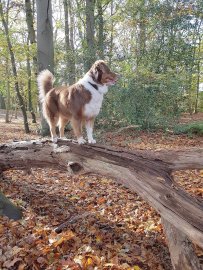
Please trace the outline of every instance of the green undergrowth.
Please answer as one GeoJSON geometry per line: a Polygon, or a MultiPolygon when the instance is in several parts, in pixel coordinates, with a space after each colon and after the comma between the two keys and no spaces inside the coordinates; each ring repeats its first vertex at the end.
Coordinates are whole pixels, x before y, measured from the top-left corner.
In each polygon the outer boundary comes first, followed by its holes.
{"type": "Polygon", "coordinates": [[[185,124],[180,124],[176,126],[175,125],[174,132],[174,133],[178,135],[179,134],[186,134],[190,136],[194,134],[196,135],[203,136],[203,121],[198,121],[200,122],[196,122],[185,124]]]}

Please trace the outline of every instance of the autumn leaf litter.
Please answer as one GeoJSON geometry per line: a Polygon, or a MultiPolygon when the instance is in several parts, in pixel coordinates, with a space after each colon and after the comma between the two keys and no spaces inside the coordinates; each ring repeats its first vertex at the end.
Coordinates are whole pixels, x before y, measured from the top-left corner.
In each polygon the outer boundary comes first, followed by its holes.
{"type": "MultiPolygon", "coordinates": [[[[70,176],[64,172],[48,169],[33,169],[29,175],[21,171],[9,171],[5,172],[0,182],[1,189],[7,197],[23,209],[23,219],[19,221],[13,221],[0,216],[0,269],[33,269],[37,270],[46,269],[96,269],[126,269],[130,270],[149,269],[155,270],[172,269],[168,248],[164,236],[159,215],[145,202],[136,194],[110,179],[96,175],[88,176],[70,176]],[[58,234],[54,230],[65,221],[65,226],[58,234]]],[[[202,142],[197,139],[180,136],[168,135],[161,133],[150,134],[142,132],[134,134],[118,134],[108,133],[100,137],[108,144],[124,146],[130,149],[150,149],[175,148],[191,146],[198,146],[202,142]]],[[[190,193],[201,198],[203,189],[202,187],[203,171],[199,170],[178,172],[174,175],[175,179],[190,193]]],[[[1,118],[1,144],[15,139],[22,140],[38,138],[34,131],[28,136],[23,133],[22,124],[16,120],[12,123],[6,125],[1,118]]],[[[203,251],[199,250],[199,255],[203,255],[203,251]]]]}

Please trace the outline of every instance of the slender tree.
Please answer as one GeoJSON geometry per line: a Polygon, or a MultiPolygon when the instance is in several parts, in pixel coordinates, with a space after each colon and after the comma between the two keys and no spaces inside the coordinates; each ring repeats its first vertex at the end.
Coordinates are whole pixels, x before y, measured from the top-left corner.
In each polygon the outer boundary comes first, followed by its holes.
{"type": "Polygon", "coordinates": [[[97,0],[97,5],[98,21],[98,46],[97,44],[98,50],[98,54],[100,59],[104,59],[104,20],[103,15],[102,0],[97,0]]]}
{"type": "Polygon", "coordinates": [[[8,59],[7,57],[6,62],[6,75],[7,79],[6,86],[6,109],[5,122],[8,123],[9,123],[9,119],[10,103],[10,73],[8,59]]]}
{"type": "Polygon", "coordinates": [[[11,41],[9,34],[8,24],[7,23],[4,16],[3,8],[2,4],[2,0],[0,0],[0,14],[6,37],[8,49],[9,51],[11,62],[13,75],[15,79],[15,89],[19,104],[21,110],[23,115],[24,125],[25,132],[28,133],[30,132],[28,122],[26,110],[25,104],[22,96],[20,92],[20,90],[17,73],[16,62],[15,58],[11,41]]]}
{"type": "MultiPolygon", "coordinates": [[[[28,44],[27,63],[28,82],[28,108],[31,114],[33,123],[36,123],[36,118],[33,107],[32,101],[32,97],[31,78],[31,68],[29,50],[29,44],[36,44],[36,36],[34,28],[34,21],[32,8],[31,4],[31,0],[25,0],[25,6],[26,20],[28,31],[28,40],[27,44],[28,44]]],[[[33,55],[33,62],[35,77],[36,79],[37,73],[37,59],[36,55],[33,55]]]]}
{"type": "Polygon", "coordinates": [[[74,25],[72,12],[72,8],[71,1],[69,0],[63,0],[64,9],[65,21],[65,36],[66,56],[66,74],[65,76],[68,80],[69,84],[73,84],[75,81],[75,59],[74,50],[73,31],[73,25],[74,25]]]}
{"type": "Polygon", "coordinates": [[[32,77],[31,67],[30,60],[29,49],[29,45],[28,43],[27,56],[27,60],[26,58],[27,66],[27,72],[28,78],[27,82],[28,94],[28,110],[30,111],[32,118],[32,122],[35,123],[36,123],[36,116],[34,112],[32,98],[32,81],[31,77],[32,77]]]}
{"type": "Polygon", "coordinates": [[[89,69],[95,60],[96,58],[95,37],[95,19],[94,15],[95,7],[95,0],[86,0],[85,12],[86,18],[86,43],[87,49],[86,47],[85,62],[85,70],[89,70],[89,69]]]}
{"type": "MultiPolygon", "coordinates": [[[[26,20],[28,31],[28,37],[30,44],[36,44],[36,35],[34,27],[34,14],[33,16],[34,11],[32,9],[31,0],[25,0],[25,4],[26,20]]],[[[37,59],[36,55],[33,55],[33,61],[35,74],[37,75],[37,59]]]]}

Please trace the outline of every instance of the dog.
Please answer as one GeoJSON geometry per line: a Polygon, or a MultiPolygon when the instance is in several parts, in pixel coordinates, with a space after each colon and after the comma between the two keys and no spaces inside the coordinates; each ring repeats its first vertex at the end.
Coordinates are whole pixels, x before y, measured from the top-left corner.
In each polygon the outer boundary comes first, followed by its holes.
{"type": "Polygon", "coordinates": [[[102,60],[97,60],[92,66],[88,72],[76,83],[70,86],[53,87],[54,77],[52,73],[48,70],[44,70],[39,74],[37,79],[38,81],[39,95],[42,106],[42,112],[49,125],[52,141],[57,142],[56,127],[58,124],[59,128],[60,138],[64,138],[64,128],[67,123],[71,122],[73,130],[79,144],[83,144],[87,142],[82,135],[82,125],[85,124],[87,135],[88,143],[93,144],[97,142],[93,137],[93,130],[95,117],[99,114],[102,105],[104,93],[105,95],[108,90],[108,86],[116,84],[117,78],[116,73],[112,72],[105,62],[102,60]]]}

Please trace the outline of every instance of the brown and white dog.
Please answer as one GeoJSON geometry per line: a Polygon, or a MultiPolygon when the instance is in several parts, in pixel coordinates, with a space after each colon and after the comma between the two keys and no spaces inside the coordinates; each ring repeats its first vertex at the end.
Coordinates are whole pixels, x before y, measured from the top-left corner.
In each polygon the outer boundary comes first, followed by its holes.
{"type": "Polygon", "coordinates": [[[54,88],[53,87],[54,78],[52,74],[49,70],[45,70],[40,73],[38,77],[39,94],[43,109],[43,114],[49,125],[53,142],[57,140],[56,130],[56,126],[59,125],[60,138],[64,138],[64,127],[70,120],[72,125],[75,135],[79,144],[83,144],[86,142],[82,135],[82,125],[85,123],[88,141],[90,143],[97,143],[93,137],[93,129],[95,117],[99,114],[103,99],[103,95],[108,92],[108,86],[115,84],[117,78],[116,74],[111,71],[104,61],[98,60],[93,65],[89,71],[85,75],[85,76],[72,86],[62,86],[54,88]]]}

